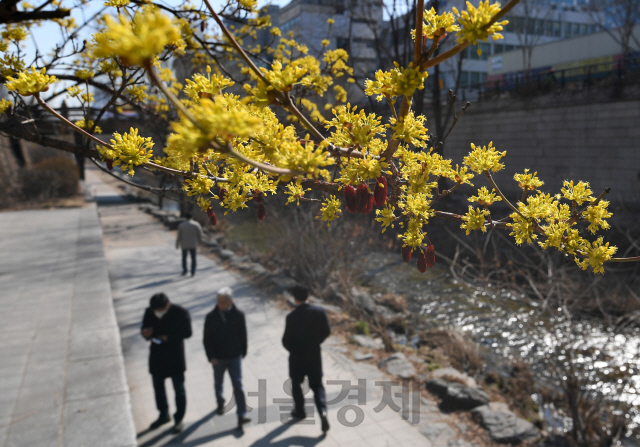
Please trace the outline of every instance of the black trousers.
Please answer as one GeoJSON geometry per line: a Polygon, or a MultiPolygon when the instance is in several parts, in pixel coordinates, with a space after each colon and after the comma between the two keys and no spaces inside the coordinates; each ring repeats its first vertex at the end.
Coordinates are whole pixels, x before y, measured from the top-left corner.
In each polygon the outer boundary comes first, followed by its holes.
{"type": "Polygon", "coordinates": [[[322,383],[322,367],[312,368],[301,367],[290,361],[290,367],[289,371],[292,384],[292,395],[294,402],[294,407],[297,412],[305,412],[304,407],[304,396],[302,392],[302,384],[306,375],[309,380],[309,388],[313,391],[314,395],[315,404],[320,414],[325,413],[327,410],[325,389],[322,383]]]}
{"type": "Polygon", "coordinates": [[[189,249],[187,250],[183,249],[182,252],[182,262],[183,274],[186,274],[188,270],[187,269],[187,253],[190,253],[191,257],[191,274],[194,274],[196,270],[196,249],[189,249]]]}
{"type": "MultiPolygon", "coordinates": [[[[174,415],[174,421],[177,423],[183,419],[186,409],[186,393],[184,383],[184,372],[170,377],[172,381],[175,394],[176,408],[176,412],[174,415]]],[[[165,387],[165,376],[157,375],[152,375],[155,394],[156,405],[159,412],[163,415],[168,415],[168,405],[165,387]]]]}

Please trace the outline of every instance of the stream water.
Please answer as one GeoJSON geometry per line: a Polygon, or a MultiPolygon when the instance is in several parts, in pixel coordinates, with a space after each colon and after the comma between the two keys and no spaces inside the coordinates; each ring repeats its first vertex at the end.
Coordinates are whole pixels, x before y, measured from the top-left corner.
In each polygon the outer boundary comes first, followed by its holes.
{"type": "MultiPolygon", "coordinates": [[[[526,361],[539,382],[552,385],[557,380],[550,365],[571,362],[576,370],[587,380],[590,389],[600,391],[613,398],[622,400],[636,407],[629,414],[634,426],[640,425],[637,407],[640,403],[640,330],[636,328],[617,333],[597,320],[569,321],[560,309],[543,310],[539,304],[509,290],[498,290],[489,283],[486,287],[476,287],[455,279],[448,270],[441,268],[428,269],[424,274],[418,272],[413,261],[406,265],[397,253],[375,253],[367,255],[364,282],[374,289],[391,291],[406,297],[409,310],[414,316],[414,323],[418,328],[447,327],[466,332],[482,347],[488,361],[498,355],[504,358],[519,357],[526,361]],[[627,384],[624,380],[624,375],[632,377],[627,384]]],[[[548,422],[558,425],[558,420],[548,422]]]]}

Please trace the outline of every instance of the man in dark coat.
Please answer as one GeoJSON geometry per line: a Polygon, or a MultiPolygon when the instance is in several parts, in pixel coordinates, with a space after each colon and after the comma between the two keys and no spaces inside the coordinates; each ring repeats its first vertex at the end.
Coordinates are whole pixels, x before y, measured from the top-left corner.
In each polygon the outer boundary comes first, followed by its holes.
{"type": "Polygon", "coordinates": [[[301,387],[305,376],[309,378],[309,386],[314,393],[315,403],[320,415],[323,433],[329,430],[325,390],[322,383],[321,343],[330,335],[330,327],[326,313],[323,308],[306,303],[308,296],[308,289],[297,285],[291,290],[297,307],[286,318],[286,324],[282,343],[290,354],[289,361],[289,373],[292,384],[292,395],[294,402],[294,409],[291,414],[294,419],[303,419],[307,416],[304,407],[304,398],[301,387]]]}
{"type": "Polygon", "coordinates": [[[217,291],[217,305],[206,317],[204,327],[203,343],[207,357],[213,367],[215,392],[217,403],[217,414],[222,415],[224,411],[223,383],[225,370],[228,370],[231,378],[237,408],[238,428],[242,429],[242,425],[251,421],[246,416],[246,402],[242,384],[242,372],[241,367],[242,359],[247,355],[247,333],[244,313],[237,309],[233,302],[233,293],[231,288],[225,287],[217,291]]]}
{"type": "Polygon", "coordinates": [[[151,424],[150,429],[155,429],[170,421],[165,385],[165,379],[170,377],[175,391],[176,409],[173,432],[177,433],[182,430],[182,422],[186,409],[186,395],[184,383],[184,373],[186,369],[186,364],[184,346],[184,339],[192,336],[192,330],[189,312],[180,306],[171,303],[164,293],[153,295],[150,301],[150,306],[146,309],[143,319],[141,332],[144,338],[150,341],[149,370],[152,376],[157,409],[160,413],[158,419],[151,424]]]}

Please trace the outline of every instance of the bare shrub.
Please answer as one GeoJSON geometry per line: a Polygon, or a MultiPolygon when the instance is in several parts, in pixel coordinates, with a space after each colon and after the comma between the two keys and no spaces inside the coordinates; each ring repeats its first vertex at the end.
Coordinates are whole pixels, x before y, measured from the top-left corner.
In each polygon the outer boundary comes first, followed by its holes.
{"type": "Polygon", "coordinates": [[[448,329],[433,329],[421,332],[418,342],[419,346],[426,346],[435,351],[439,351],[447,357],[453,367],[473,376],[480,372],[483,367],[483,361],[478,351],[477,345],[468,337],[458,332],[448,329]]]}
{"type": "Polygon", "coordinates": [[[27,199],[32,200],[45,200],[55,198],[69,197],[78,193],[78,187],[79,177],[77,165],[73,160],[63,157],[53,157],[42,160],[31,167],[23,169],[20,175],[21,186],[22,192],[27,199]]]}
{"type": "Polygon", "coordinates": [[[407,305],[406,300],[403,296],[388,292],[389,293],[385,293],[378,297],[376,297],[376,301],[380,304],[396,312],[405,313],[407,310],[407,305]]]}

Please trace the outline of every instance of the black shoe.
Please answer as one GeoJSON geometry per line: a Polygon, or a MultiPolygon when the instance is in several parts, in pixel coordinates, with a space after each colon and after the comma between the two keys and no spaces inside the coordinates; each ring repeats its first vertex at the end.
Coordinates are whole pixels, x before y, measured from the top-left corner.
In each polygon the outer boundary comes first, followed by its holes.
{"type": "Polygon", "coordinates": [[[219,415],[223,415],[224,413],[224,404],[221,404],[220,406],[219,404],[216,410],[216,414],[219,415]]]}
{"type": "Polygon", "coordinates": [[[175,434],[181,433],[184,427],[184,426],[181,420],[180,422],[174,423],[176,424],[172,427],[171,432],[175,434]]]}
{"type": "Polygon", "coordinates": [[[163,425],[171,421],[170,416],[165,414],[161,414],[156,421],[155,421],[151,424],[149,428],[152,430],[156,429],[163,425]]]}
{"type": "Polygon", "coordinates": [[[321,420],[321,424],[322,432],[325,433],[329,430],[330,427],[328,421],[326,412],[322,412],[320,416],[321,420]]]}
{"type": "Polygon", "coordinates": [[[191,275],[192,278],[195,274],[195,272],[192,272],[191,275]]]}
{"type": "Polygon", "coordinates": [[[305,419],[306,417],[306,413],[303,411],[293,410],[291,413],[291,417],[294,419],[305,419]]]}
{"type": "Polygon", "coordinates": [[[251,419],[245,416],[240,416],[242,417],[238,417],[238,428],[241,429],[243,425],[248,423],[251,422],[251,419]]]}
{"type": "Polygon", "coordinates": [[[185,276],[187,273],[188,272],[184,271],[181,273],[181,276],[185,276]]]}

